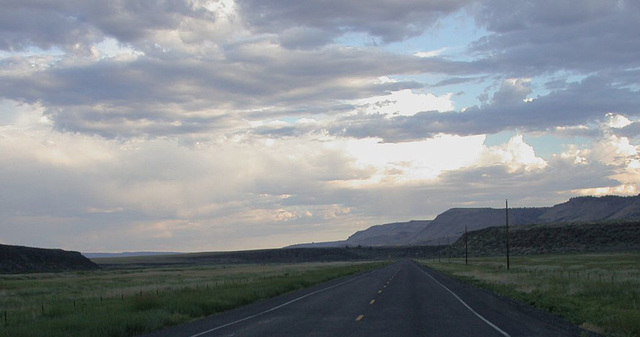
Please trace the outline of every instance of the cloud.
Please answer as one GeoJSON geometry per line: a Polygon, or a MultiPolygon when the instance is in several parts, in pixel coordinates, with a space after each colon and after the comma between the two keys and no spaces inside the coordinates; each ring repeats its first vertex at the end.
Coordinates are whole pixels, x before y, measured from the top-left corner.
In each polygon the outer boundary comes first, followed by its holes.
{"type": "Polygon", "coordinates": [[[529,80],[515,79],[506,79],[488,104],[454,112],[449,94],[438,98],[431,94],[414,94],[407,90],[393,93],[388,96],[374,97],[351,102],[357,113],[338,115],[336,119],[313,125],[288,125],[281,128],[270,128],[266,130],[255,130],[259,133],[287,136],[325,130],[332,134],[357,138],[379,138],[386,142],[403,142],[427,139],[443,133],[463,136],[491,134],[514,129],[530,131],[549,131],[576,132],[580,130],[583,135],[594,134],[579,127],[596,122],[614,111],[618,119],[639,115],[636,107],[640,104],[640,97],[635,90],[611,85],[606,77],[594,76],[569,85],[564,89],[553,91],[545,96],[533,98],[528,97],[532,92],[529,80]]]}
{"type": "Polygon", "coordinates": [[[526,206],[546,206],[580,193],[638,193],[640,107],[638,58],[640,7],[635,1],[587,1],[577,7],[570,1],[363,1],[299,2],[238,0],[204,1],[70,1],[45,4],[29,0],[5,4],[0,15],[0,138],[0,201],[1,239],[7,242],[79,249],[128,250],[132,249],[191,250],[273,247],[299,242],[341,239],[372,224],[434,216],[452,206],[501,206],[505,197],[526,206]],[[471,24],[452,35],[447,26],[457,19],[471,24]],[[550,150],[538,139],[554,140],[550,150]]]}
{"type": "MultiPolygon", "coordinates": [[[[335,240],[372,224],[412,219],[430,218],[452,206],[492,206],[507,198],[523,206],[544,205],[560,201],[582,190],[632,191],[638,183],[637,149],[626,140],[615,136],[605,137],[592,149],[586,146],[546,160],[537,157],[533,148],[519,135],[502,144],[486,147],[484,135],[464,137],[442,135],[429,140],[398,143],[381,143],[373,139],[348,139],[327,135],[306,135],[288,139],[245,135],[227,139],[214,136],[184,145],[179,138],[167,138],[116,140],[93,136],[52,131],[45,120],[22,118],[23,124],[4,125],[0,131],[0,152],[7,163],[0,170],[3,228],[3,241],[54,247],[66,241],[65,247],[84,250],[124,250],[128,248],[177,250],[236,249],[250,243],[252,248],[278,246],[310,240],[335,240]],[[49,233],[38,239],[28,236],[27,232],[49,233]],[[75,243],[66,242],[72,236],[76,238],[75,243]]],[[[24,107],[24,114],[39,116],[39,108],[29,111],[24,107]]]]}
{"type": "Polygon", "coordinates": [[[637,67],[637,51],[640,46],[640,38],[634,33],[640,29],[640,8],[635,1],[583,1],[579,7],[571,1],[535,0],[537,1],[482,1],[476,8],[475,16],[477,23],[485,27],[492,33],[471,45],[471,51],[480,57],[482,63],[496,71],[507,73],[511,77],[525,77],[564,70],[590,72],[597,72],[606,69],[623,69],[637,67]]]}
{"type": "Polygon", "coordinates": [[[543,131],[560,126],[565,127],[579,126],[597,120],[611,111],[628,116],[637,116],[640,99],[636,91],[612,86],[604,79],[597,77],[591,77],[580,82],[571,84],[568,88],[552,92],[545,96],[538,97],[531,101],[522,100],[531,91],[521,80],[515,80],[512,85],[508,80],[495,95],[492,102],[484,106],[470,108],[462,112],[451,111],[445,113],[430,111],[421,112],[411,116],[398,116],[388,119],[379,115],[355,116],[346,117],[328,129],[340,134],[358,138],[379,137],[388,142],[408,141],[429,138],[440,133],[454,134],[464,136],[496,133],[504,130],[517,129],[532,131],[543,131]]]}
{"type": "Polygon", "coordinates": [[[428,140],[403,143],[382,143],[373,138],[363,139],[354,139],[343,141],[345,149],[355,160],[356,165],[365,168],[370,168],[375,173],[363,180],[354,179],[344,182],[348,186],[366,186],[374,184],[393,185],[413,184],[417,181],[434,180],[444,171],[459,169],[473,164],[478,158],[484,149],[483,144],[485,136],[462,137],[446,135],[441,135],[428,140]]]}
{"type": "MultiPolygon", "coordinates": [[[[127,243],[160,250],[159,246],[180,250],[180,238],[194,240],[203,250],[213,244],[217,247],[231,249],[240,243],[230,238],[252,231],[256,237],[265,232],[288,234],[298,227],[314,226],[331,218],[325,230],[331,234],[351,212],[331,196],[330,182],[364,178],[370,173],[353,165],[353,159],[341,151],[337,144],[302,139],[269,141],[263,138],[209,139],[201,143],[182,145],[179,138],[112,140],[94,136],[50,131],[50,125],[40,123],[36,120],[21,126],[13,124],[0,127],[0,152],[7,164],[0,168],[1,201],[0,214],[3,220],[3,241],[51,246],[71,236],[78,238],[78,242],[66,244],[78,249],[127,249],[127,243]],[[287,204],[288,198],[299,196],[325,195],[317,202],[287,204]],[[39,233],[56,233],[26,240],[26,229],[37,229],[39,233]],[[108,228],[118,233],[100,236],[108,228]],[[209,243],[197,240],[199,236],[211,239],[209,243]],[[152,243],[143,236],[159,239],[152,243]],[[112,237],[112,241],[103,241],[105,237],[112,237]]],[[[262,248],[285,243],[264,242],[262,248]]]]}
{"type": "Polygon", "coordinates": [[[184,1],[149,1],[145,2],[113,1],[107,4],[99,1],[75,1],[55,2],[42,6],[38,1],[21,1],[5,4],[3,13],[0,18],[4,25],[0,35],[0,48],[6,50],[19,50],[34,46],[44,49],[59,47],[72,50],[80,45],[88,46],[102,40],[107,36],[113,37],[123,42],[132,42],[142,39],[152,31],[169,30],[178,27],[181,17],[193,17],[206,18],[202,8],[192,8],[184,1]]]}
{"type": "Polygon", "coordinates": [[[286,30],[279,34],[279,39],[280,43],[284,48],[291,49],[311,49],[323,46],[331,42],[334,37],[333,33],[319,29],[310,27],[294,27],[286,30]]]}
{"type": "Polygon", "coordinates": [[[397,116],[411,116],[422,111],[437,111],[444,112],[454,110],[454,105],[451,99],[451,93],[438,97],[431,93],[422,94],[416,93],[409,89],[404,90],[391,92],[389,95],[379,96],[362,99],[351,102],[354,106],[357,106],[356,111],[368,114],[380,114],[388,117],[397,116]]]}
{"type": "Polygon", "coordinates": [[[488,155],[486,155],[487,159],[491,158],[490,162],[496,162],[504,164],[509,170],[509,172],[514,172],[521,169],[528,171],[543,169],[549,165],[544,159],[537,157],[533,147],[525,143],[522,135],[518,135],[511,138],[507,143],[500,146],[490,147],[487,149],[488,155]]]}
{"type": "Polygon", "coordinates": [[[608,127],[615,129],[619,129],[624,128],[634,123],[626,117],[621,115],[610,113],[609,113],[605,116],[606,120],[604,124],[608,127]]]}
{"type": "Polygon", "coordinates": [[[427,2],[405,1],[338,1],[323,2],[307,1],[299,1],[294,4],[289,2],[276,0],[264,1],[243,0],[238,2],[239,13],[245,17],[250,29],[256,32],[263,32],[279,34],[284,31],[287,35],[289,30],[303,27],[319,32],[323,32],[321,42],[329,41],[328,36],[337,37],[350,33],[363,33],[380,38],[385,42],[399,41],[414,36],[420,35],[427,28],[433,25],[438,19],[456,11],[470,1],[431,1],[427,2]]]}
{"type": "Polygon", "coordinates": [[[494,94],[492,104],[495,105],[510,106],[516,104],[521,104],[532,91],[529,79],[506,79],[502,84],[499,90],[494,94]]]}
{"type": "MultiPolygon", "coordinates": [[[[190,58],[181,60],[140,57],[128,62],[109,59],[78,65],[63,60],[61,65],[33,69],[28,60],[20,59],[14,62],[28,62],[23,66],[15,66],[12,59],[2,61],[7,68],[0,86],[3,97],[21,102],[42,104],[58,129],[98,134],[106,137],[147,135],[154,136],[189,133],[230,126],[242,118],[254,119],[293,113],[309,115],[341,108],[344,100],[379,95],[392,91],[422,86],[416,82],[400,81],[383,83],[376,80],[382,75],[395,74],[407,74],[432,68],[436,70],[446,62],[380,52],[337,47],[315,52],[301,50],[287,51],[269,39],[226,46],[219,58],[190,58]]],[[[47,60],[51,65],[56,60],[47,60]]]]}

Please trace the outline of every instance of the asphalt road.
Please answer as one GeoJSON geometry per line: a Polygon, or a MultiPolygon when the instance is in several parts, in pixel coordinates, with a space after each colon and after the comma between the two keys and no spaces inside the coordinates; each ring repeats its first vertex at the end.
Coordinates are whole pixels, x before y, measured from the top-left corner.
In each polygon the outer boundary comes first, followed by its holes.
{"type": "Polygon", "coordinates": [[[248,306],[148,335],[148,337],[265,336],[499,336],[580,336],[580,329],[556,317],[515,302],[499,298],[488,292],[474,288],[410,261],[402,261],[373,271],[345,278],[248,306]]]}

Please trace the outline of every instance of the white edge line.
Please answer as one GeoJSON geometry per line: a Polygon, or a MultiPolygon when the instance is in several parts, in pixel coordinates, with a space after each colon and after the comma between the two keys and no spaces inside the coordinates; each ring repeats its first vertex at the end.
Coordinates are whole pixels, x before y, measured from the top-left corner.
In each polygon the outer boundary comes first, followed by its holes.
{"type": "Polygon", "coordinates": [[[429,277],[439,285],[450,293],[461,303],[470,311],[494,329],[506,337],[510,337],[510,335],[488,320],[473,309],[456,294],[437,280],[431,275],[421,268],[417,268],[429,277]]]}
{"type": "Polygon", "coordinates": [[[375,270],[369,272],[342,282],[326,288],[321,289],[286,302],[277,306],[253,315],[245,317],[241,319],[220,326],[201,332],[188,337],[198,337],[223,328],[248,320],[276,310],[308,297],[324,291],[329,290],[353,281],[363,277],[369,274],[374,272],[375,270]]]}

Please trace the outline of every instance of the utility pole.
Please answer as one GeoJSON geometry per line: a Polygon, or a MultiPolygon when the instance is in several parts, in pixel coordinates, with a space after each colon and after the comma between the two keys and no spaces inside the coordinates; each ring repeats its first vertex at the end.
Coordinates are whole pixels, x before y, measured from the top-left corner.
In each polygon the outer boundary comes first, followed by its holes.
{"type": "Polygon", "coordinates": [[[468,240],[467,229],[467,225],[465,225],[465,265],[468,265],[468,240]]]}
{"type": "Polygon", "coordinates": [[[447,236],[447,246],[448,254],[447,252],[448,257],[448,261],[450,264],[451,260],[451,252],[450,247],[449,236],[447,236]]]}
{"type": "Polygon", "coordinates": [[[509,249],[509,223],[508,208],[508,200],[505,201],[506,208],[505,206],[506,220],[506,252],[507,270],[511,269],[510,268],[509,249]]]}

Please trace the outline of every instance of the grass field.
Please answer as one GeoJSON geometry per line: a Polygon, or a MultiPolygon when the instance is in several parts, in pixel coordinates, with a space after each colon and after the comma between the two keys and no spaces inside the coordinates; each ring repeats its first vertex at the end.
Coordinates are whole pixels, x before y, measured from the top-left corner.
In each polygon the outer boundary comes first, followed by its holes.
{"type": "Polygon", "coordinates": [[[377,267],[382,263],[336,263],[322,263],[255,265],[192,266],[148,268],[118,268],[87,272],[43,274],[0,275],[0,337],[36,336],[41,337],[74,336],[111,337],[136,335],[185,322],[280,294],[300,289],[335,278],[377,267]]]}
{"type": "Polygon", "coordinates": [[[632,253],[607,253],[564,255],[539,255],[511,257],[510,270],[506,270],[506,261],[504,257],[496,258],[469,258],[469,265],[465,265],[464,259],[419,260],[419,262],[475,285],[489,289],[499,294],[510,297],[564,317],[568,320],[587,329],[610,336],[640,336],[640,252],[632,253]]]}

